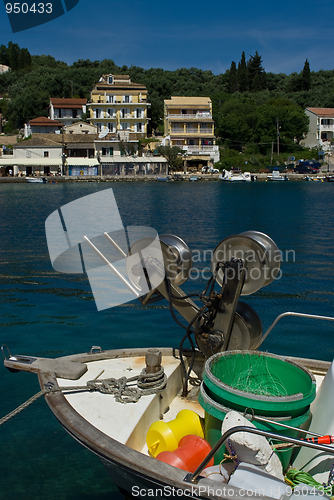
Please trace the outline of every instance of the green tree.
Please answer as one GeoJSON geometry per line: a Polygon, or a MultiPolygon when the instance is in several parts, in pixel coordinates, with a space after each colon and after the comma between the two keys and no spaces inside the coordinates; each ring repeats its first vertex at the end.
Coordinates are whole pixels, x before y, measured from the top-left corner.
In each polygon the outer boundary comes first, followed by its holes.
{"type": "Polygon", "coordinates": [[[182,158],[180,155],[182,151],[180,147],[176,146],[162,146],[162,145],[157,148],[160,155],[166,158],[170,170],[179,170],[182,168],[183,162],[182,158]]]}
{"type": "Polygon", "coordinates": [[[255,56],[251,56],[247,64],[247,68],[249,81],[249,88],[252,92],[256,92],[266,88],[266,75],[264,70],[262,66],[262,59],[256,50],[255,56]]]}
{"type": "Polygon", "coordinates": [[[229,74],[228,91],[229,93],[233,93],[237,91],[238,90],[237,75],[236,63],[233,61],[232,61],[229,74]]]}
{"type": "Polygon", "coordinates": [[[301,86],[302,90],[306,90],[306,91],[310,90],[311,86],[311,77],[310,66],[308,60],[306,59],[303,70],[302,69],[301,82],[301,86]]]}
{"type": "Polygon", "coordinates": [[[249,89],[248,82],[248,76],[246,60],[245,56],[245,52],[243,52],[241,58],[241,59],[238,65],[237,74],[238,89],[240,92],[244,92],[249,89]]]}

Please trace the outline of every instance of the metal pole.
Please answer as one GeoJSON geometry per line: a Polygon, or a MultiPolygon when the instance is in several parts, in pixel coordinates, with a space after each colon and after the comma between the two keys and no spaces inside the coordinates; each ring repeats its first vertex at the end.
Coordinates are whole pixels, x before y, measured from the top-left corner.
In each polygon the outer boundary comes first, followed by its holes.
{"type": "Polygon", "coordinates": [[[268,335],[273,328],[280,319],[286,316],[293,316],[306,318],[317,319],[323,320],[334,321],[334,317],[321,316],[303,313],[291,312],[287,312],[280,314],[274,321],[263,336],[259,341],[257,345],[252,349],[257,349],[261,345],[268,335]]]}
{"type": "Polygon", "coordinates": [[[279,121],[277,117],[277,156],[279,156],[279,121]]]}
{"type": "Polygon", "coordinates": [[[210,461],[211,459],[227,439],[233,434],[237,432],[246,432],[263,436],[268,438],[285,442],[295,444],[299,446],[304,446],[334,454],[334,447],[327,446],[305,441],[295,438],[284,436],[252,427],[242,426],[237,426],[230,429],[223,434],[216,444],[198,467],[193,474],[190,473],[186,475],[183,481],[190,483],[197,484],[198,480],[198,477],[202,471],[210,461]]]}

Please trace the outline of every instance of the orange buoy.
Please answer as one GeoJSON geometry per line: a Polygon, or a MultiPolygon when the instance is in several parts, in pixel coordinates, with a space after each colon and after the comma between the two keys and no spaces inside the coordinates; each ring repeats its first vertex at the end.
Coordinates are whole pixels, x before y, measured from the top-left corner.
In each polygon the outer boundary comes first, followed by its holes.
{"type": "MultiPolygon", "coordinates": [[[[212,449],[208,442],[201,437],[193,435],[187,435],[180,440],[179,447],[174,451],[165,451],[160,453],[156,458],[158,460],[189,472],[194,472],[203,460],[212,449]]],[[[208,464],[207,467],[214,465],[214,458],[212,458],[208,464]]]]}

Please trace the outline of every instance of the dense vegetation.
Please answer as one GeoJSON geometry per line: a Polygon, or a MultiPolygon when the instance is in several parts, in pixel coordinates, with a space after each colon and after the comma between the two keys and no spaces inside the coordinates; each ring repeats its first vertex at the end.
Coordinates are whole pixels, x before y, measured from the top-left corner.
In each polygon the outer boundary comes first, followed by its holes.
{"type": "Polygon", "coordinates": [[[274,146],[276,152],[277,137],[279,132],[280,153],[287,155],[296,153],[300,141],[308,129],[308,120],[304,112],[305,107],[315,106],[324,107],[334,107],[334,70],[311,72],[307,59],[300,73],[284,74],[265,73],[261,56],[257,53],[247,61],[244,52],[239,63],[232,61],[230,68],[224,74],[215,75],[210,71],[205,71],[195,68],[167,71],[160,68],[145,69],[135,66],[118,66],[111,60],[96,61],[80,60],[70,65],[45,55],[31,57],[27,49],[20,49],[17,45],[10,42],[8,46],[0,45],[0,63],[9,65],[13,70],[0,75],[0,92],[11,99],[0,101],[0,110],[7,121],[5,128],[6,133],[21,127],[28,120],[38,116],[47,116],[50,97],[89,97],[92,85],[105,73],[129,74],[133,82],[145,84],[148,90],[151,107],[151,115],[150,126],[152,130],[163,132],[163,100],[175,95],[208,96],[212,99],[216,135],[227,150],[225,165],[229,166],[227,156],[232,156],[234,164],[240,151],[247,154],[256,163],[259,155],[270,158],[274,146]]]}

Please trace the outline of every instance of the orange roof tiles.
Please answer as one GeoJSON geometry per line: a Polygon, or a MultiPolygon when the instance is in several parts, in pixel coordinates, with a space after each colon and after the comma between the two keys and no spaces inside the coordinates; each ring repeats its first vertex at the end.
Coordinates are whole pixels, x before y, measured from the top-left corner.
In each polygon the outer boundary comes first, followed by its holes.
{"type": "Polygon", "coordinates": [[[328,108],[308,107],[306,109],[315,114],[322,117],[334,117],[334,108],[328,108]]]}

